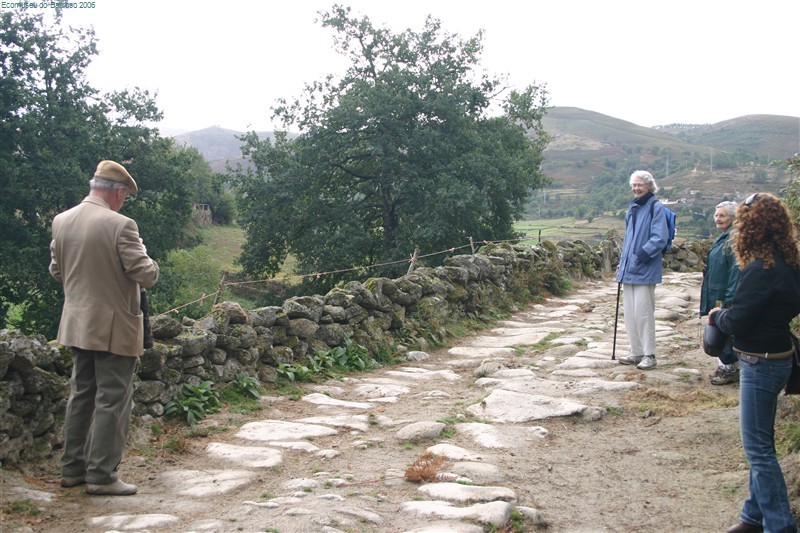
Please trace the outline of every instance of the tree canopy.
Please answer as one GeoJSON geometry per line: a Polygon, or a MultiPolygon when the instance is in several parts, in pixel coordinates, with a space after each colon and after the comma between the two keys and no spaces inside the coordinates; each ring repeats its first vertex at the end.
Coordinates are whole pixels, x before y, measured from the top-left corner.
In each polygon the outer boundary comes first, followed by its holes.
{"type": "Polygon", "coordinates": [[[121,212],[135,219],[152,257],[160,259],[184,241],[184,230],[192,214],[192,202],[197,190],[197,167],[206,163],[195,149],[175,147],[171,139],[160,138],[157,131],[144,125],[162,118],[150,93],[137,89],[101,94],[86,81],[85,70],[97,52],[93,29],[62,27],[58,9],[52,21],[43,15],[12,10],[1,13],[0,40],[0,206],[0,326],[9,322],[9,310],[15,309],[13,325],[25,331],[54,336],[63,297],[60,288],[48,273],[51,218],[78,203],[88,194],[88,182],[99,160],[112,159],[124,164],[136,180],[141,192],[126,203],[121,212]]]}
{"type": "MultiPolygon", "coordinates": [[[[348,8],[337,6],[320,16],[322,25],[335,31],[335,49],[349,59],[350,66],[339,80],[332,77],[307,85],[301,97],[292,102],[282,100],[273,110],[288,131],[300,132],[298,137],[278,134],[275,140],[260,140],[253,131],[244,136],[243,153],[252,161],[252,168],[235,176],[240,195],[239,220],[248,235],[240,261],[250,275],[274,275],[288,254],[296,256],[298,270],[312,273],[406,260],[416,247],[425,254],[468,243],[469,239],[492,240],[514,238],[513,221],[520,216],[529,193],[548,182],[539,169],[547,137],[540,123],[546,109],[546,89],[531,85],[521,92],[511,91],[498,106],[498,97],[504,90],[501,80],[479,72],[482,33],[465,40],[444,31],[439,20],[428,17],[421,32],[409,30],[398,34],[372,25],[368,18],[352,18],[348,8]],[[489,116],[495,106],[498,116],[489,116]]],[[[384,269],[385,274],[398,273],[408,265],[384,269]]]]}

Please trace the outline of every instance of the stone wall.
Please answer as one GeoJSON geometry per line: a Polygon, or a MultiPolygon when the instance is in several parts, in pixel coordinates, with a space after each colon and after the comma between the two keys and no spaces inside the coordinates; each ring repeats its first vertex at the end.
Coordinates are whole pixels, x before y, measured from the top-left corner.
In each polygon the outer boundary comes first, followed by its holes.
{"type": "MultiPolygon", "coordinates": [[[[426,349],[427,340],[447,331],[447,327],[465,316],[493,308],[507,308],[527,297],[562,287],[566,279],[587,279],[610,273],[619,261],[620,239],[614,234],[595,248],[582,241],[544,242],[536,246],[487,245],[475,254],[449,257],[440,268],[421,267],[398,279],[378,278],[350,282],[325,294],[290,298],[281,305],[248,310],[233,302],[220,302],[207,317],[197,320],[185,318],[179,321],[166,315],[150,317],[156,343],[138,359],[135,378],[134,415],[160,417],[166,404],[178,395],[184,382],[196,385],[206,380],[226,384],[243,371],[265,383],[276,381],[278,365],[300,362],[316,350],[326,350],[351,340],[365,347],[372,356],[382,353],[401,355],[412,348],[426,349]]],[[[71,365],[70,351],[39,336],[27,337],[14,330],[1,330],[0,335],[0,459],[4,464],[35,460],[49,455],[60,443],[71,365]]],[[[696,252],[684,243],[677,243],[663,261],[674,270],[697,270],[703,267],[696,252]]]]}

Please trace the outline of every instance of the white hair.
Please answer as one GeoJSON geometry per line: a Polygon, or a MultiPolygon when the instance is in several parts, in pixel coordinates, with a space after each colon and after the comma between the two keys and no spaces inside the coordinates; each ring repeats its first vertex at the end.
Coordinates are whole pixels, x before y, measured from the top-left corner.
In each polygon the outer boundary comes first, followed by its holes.
{"type": "Polygon", "coordinates": [[[735,218],[737,206],[738,204],[733,201],[725,201],[718,203],[715,209],[723,209],[731,218],[735,218]]]}
{"type": "Polygon", "coordinates": [[[647,171],[641,170],[637,170],[631,174],[629,181],[629,185],[632,185],[634,179],[638,178],[648,183],[650,187],[650,191],[654,193],[658,192],[658,187],[651,173],[647,171]]]}
{"type": "Polygon", "coordinates": [[[106,190],[111,190],[111,191],[124,188],[125,189],[129,189],[128,185],[124,183],[112,180],[96,177],[92,177],[89,183],[91,190],[99,189],[106,190]]]}

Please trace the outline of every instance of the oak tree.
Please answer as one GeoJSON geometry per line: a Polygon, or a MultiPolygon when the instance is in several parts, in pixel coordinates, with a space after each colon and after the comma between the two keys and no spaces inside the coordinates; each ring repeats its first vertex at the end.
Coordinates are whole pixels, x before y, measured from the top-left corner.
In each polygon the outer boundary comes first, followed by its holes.
{"type": "Polygon", "coordinates": [[[248,236],[240,262],[250,275],[272,275],[278,271],[288,253],[296,257],[299,271],[311,273],[397,262],[377,271],[386,275],[402,273],[408,266],[402,263],[418,247],[423,254],[469,243],[469,237],[479,241],[514,238],[513,222],[520,216],[529,193],[548,182],[540,168],[547,137],[540,123],[546,109],[546,89],[532,85],[521,91],[511,91],[502,99],[503,81],[479,71],[482,32],[466,40],[445,31],[438,20],[428,17],[421,32],[409,30],[399,33],[374,26],[367,17],[352,17],[348,8],[337,6],[320,15],[322,25],[335,31],[335,49],[349,60],[349,67],[339,80],[332,76],[306,86],[302,96],[291,102],[283,100],[274,108],[275,116],[297,136],[279,135],[273,140],[260,138],[253,132],[244,135],[243,151],[253,166],[235,176],[240,198],[239,221],[248,236]]]}
{"type": "Polygon", "coordinates": [[[123,163],[135,178],[142,192],[129,200],[121,211],[136,220],[151,256],[159,259],[183,242],[183,229],[191,217],[194,186],[191,169],[200,157],[196,150],[175,147],[172,140],[161,138],[156,130],[145,125],[162,119],[153,97],[146,91],[135,89],[101,94],[88,83],[84,72],[97,52],[93,29],[63,27],[58,9],[53,18],[17,9],[0,13],[0,192],[0,327],[9,324],[28,333],[40,333],[54,337],[63,296],[60,288],[48,273],[51,219],[58,213],[76,205],[88,194],[88,182],[99,160],[112,159],[123,163]]]}

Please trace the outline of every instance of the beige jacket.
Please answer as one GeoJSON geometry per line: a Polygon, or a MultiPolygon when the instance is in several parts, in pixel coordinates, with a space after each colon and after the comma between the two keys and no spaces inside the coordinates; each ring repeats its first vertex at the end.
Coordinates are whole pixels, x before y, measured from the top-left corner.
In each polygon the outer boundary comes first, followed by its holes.
{"type": "Polygon", "coordinates": [[[154,286],[159,274],[159,267],[148,255],[138,233],[138,227],[133,220],[114,211],[101,199],[89,195],[77,206],[56,216],[52,224],[51,261],[49,268],[51,275],[63,285],[65,300],[56,341],[64,345],[88,350],[105,351],[124,356],[140,356],[143,351],[143,316],[140,309],[140,288],[154,286]]]}

